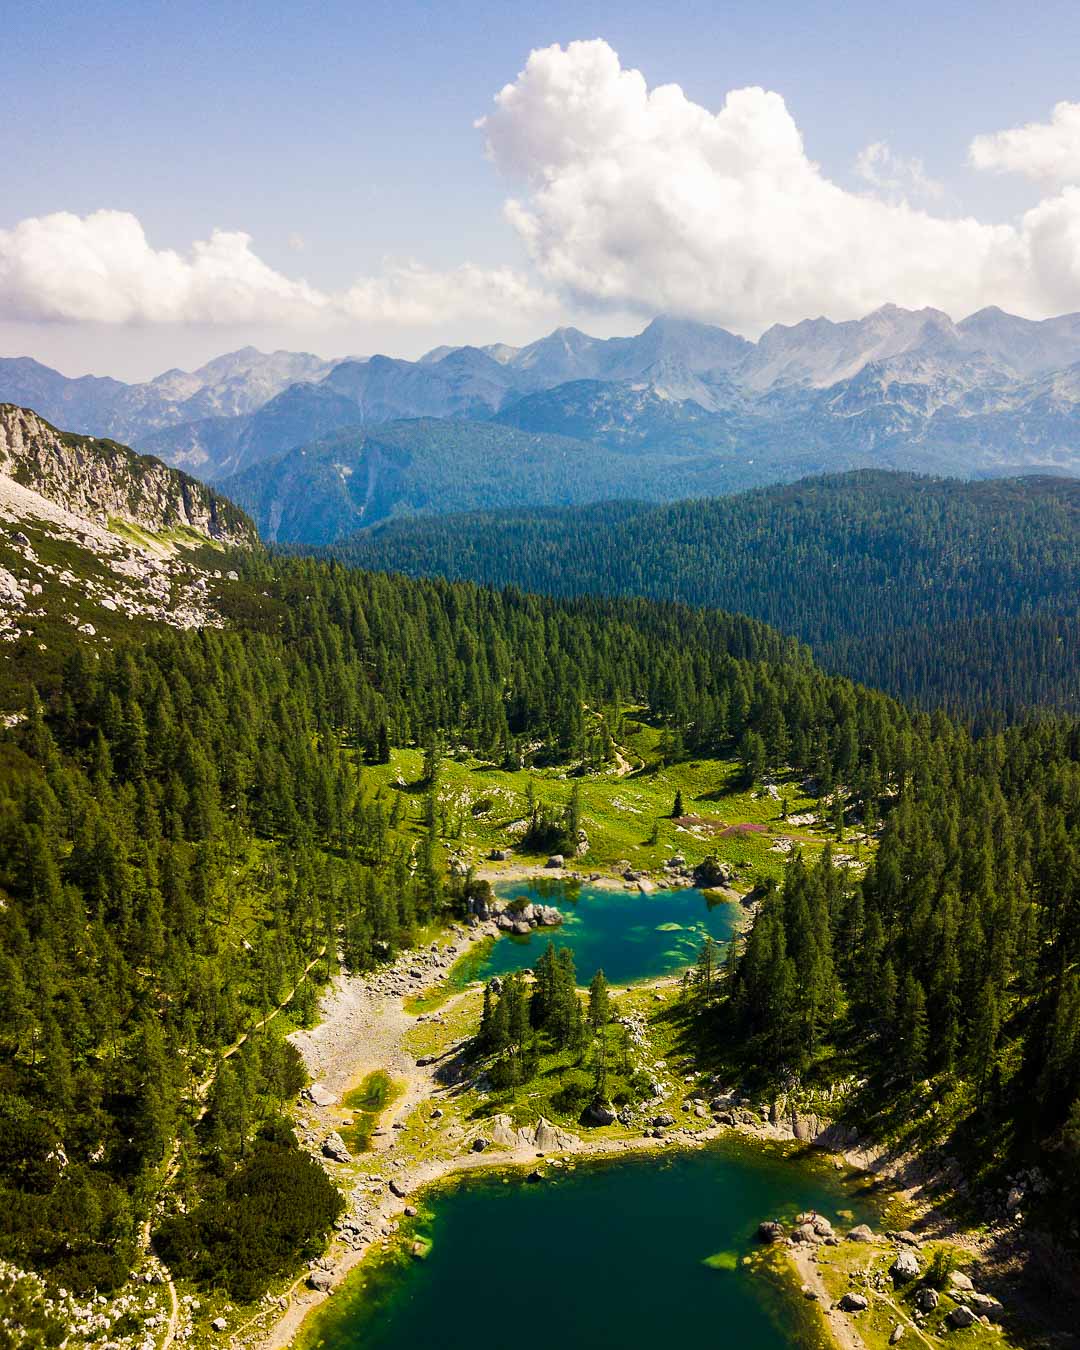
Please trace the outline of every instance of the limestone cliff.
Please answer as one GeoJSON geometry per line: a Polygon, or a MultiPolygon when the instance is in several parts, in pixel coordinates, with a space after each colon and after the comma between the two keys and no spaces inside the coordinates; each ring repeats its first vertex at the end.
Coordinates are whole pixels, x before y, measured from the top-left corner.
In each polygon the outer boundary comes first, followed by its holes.
{"type": "Polygon", "coordinates": [[[225,498],[198,481],[150,457],[141,456],[115,442],[58,431],[33,411],[0,403],[0,472],[66,510],[102,525],[116,519],[157,535],[172,530],[189,530],[219,544],[251,548],[256,542],[255,528],[247,516],[225,498]]]}

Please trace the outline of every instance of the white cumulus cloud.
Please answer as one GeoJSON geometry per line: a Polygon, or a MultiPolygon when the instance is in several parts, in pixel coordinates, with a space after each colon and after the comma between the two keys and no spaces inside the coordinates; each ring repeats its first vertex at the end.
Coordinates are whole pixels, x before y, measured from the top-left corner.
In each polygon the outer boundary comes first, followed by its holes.
{"type": "MultiPolygon", "coordinates": [[[[504,208],[545,282],[582,302],[652,312],[664,310],[711,319],[751,332],[775,320],[792,321],[823,312],[838,318],[861,315],[889,300],[910,308],[931,304],[962,315],[990,302],[1033,315],[1080,305],[1076,236],[1080,223],[1080,200],[1066,191],[1012,225],[943,216],[873,193],[849,192],[828,178],[806,152],[800,131],[780,94],[755,87],[730,91],[716,113],[690,100],[677,84],[649,88],[640,71],[624,69],[610,45],[597,39],[534,51],[515,81],[497,93],[494,109],[480,122],[493,163],[524,187],[504,208]]],[[[868,162],[877,172],[890,163],[878,149],[868,162]]]]}
{"type": "Polygon", "coordinates": [[[64,212],[24,219],[9,230],[0,230],[0,313],[7,319],[125,324],[307,324],[376,319],[403,324],[435,322],[449,317],[478,318],[506,313],[507,305],[526,311],[542,311],[549,302],[520,274],[508,268],[486,269],[469,264],[443,273],[412,263],[388,263],[379,277],[362,278],[340,293],[323,291],[276,271],[255,254],[249,234],[218,230],[183,253],[151,246],[137,217],[127,212],[101,210],[84,217],[64,212]]]}
{"type": "Polygon", "coordinates": [[[970,147],[970,160],[975,168],[1019,173],[1037,181],[1059,185],[1080,184],[1080,103],[1063,101],[1054,106],[1049,123],[1030,123],[1020,127],[976,136],[970,147]]]}

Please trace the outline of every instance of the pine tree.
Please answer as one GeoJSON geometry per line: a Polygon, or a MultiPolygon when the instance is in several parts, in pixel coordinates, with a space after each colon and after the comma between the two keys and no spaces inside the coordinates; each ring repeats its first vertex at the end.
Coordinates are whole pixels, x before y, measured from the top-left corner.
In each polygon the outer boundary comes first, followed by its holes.
{"type": "Polygon", "coordinates": [[[601,1035],[611,1016],[609,987],[602,970],[598,968],[590,984],[587,1019],[590,1030],[594,1036],[601,1035]]]}

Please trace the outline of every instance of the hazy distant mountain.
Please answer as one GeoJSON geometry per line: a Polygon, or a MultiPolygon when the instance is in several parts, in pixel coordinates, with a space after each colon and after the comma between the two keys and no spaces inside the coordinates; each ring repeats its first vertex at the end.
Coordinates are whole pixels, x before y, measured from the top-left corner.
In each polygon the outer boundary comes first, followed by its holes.
{"type": "MultiPolygon", "coordinates": [[[[957,323],[938,309],[910,311],[888,304],[862,319],[836,323],[822,317],[767,330],[756,343],[706,324],[660,316],[633,337],[598,339],[566,327],[526,346],[439,347],[415,362],[380,355],[331,363],[303,354],[239,351],[190,372],[170,371],[141,386],[90,377],[72,381],[27,358],[0,361],[0,394],[87,433],[117,436],[215,482],[281,458],[284,453],[336,434],[419,418],[477,425],[490,421],[536,435],[557,435],[622,453],[613,482],[594,474],[601,496],[656,495],[659,463],[675,475],[666,495],[782,481],[807,473],[867,466],[984,476],[1034,466],[1070,474],[1080,470],[1080,314],[1034,322],[988,308],[957,323]]],[[[462,434],[452,433],[444,441],[462,455],[462,434]]]]}
{"type": "Polygon", "coordinates": [[[0,400],[34,408],[43,416],[78,433],[119,438],[145,449],[147,436],[158,429],[215,416],[234,417],[255,411],[291,384],[323,378],[335,364],[305,353],[278,352],[265,354],[248,347],[212,360],[193,372],[172,369],[143,384],[127,384],[113,379],[90,376],[71,379],[29,358],[0,358],[0,400]]]}
{"type": "Polygon", "coordinates": [[[364,417],[355,402],[323,384],[292,384],[253,413],[232,417],[216,417],[178,424],[143,437],[141,449],[208,479],[219,479],[254,464],[271,459],[296,446],[321,437],[340,428],[361,423],[364,417]]]}

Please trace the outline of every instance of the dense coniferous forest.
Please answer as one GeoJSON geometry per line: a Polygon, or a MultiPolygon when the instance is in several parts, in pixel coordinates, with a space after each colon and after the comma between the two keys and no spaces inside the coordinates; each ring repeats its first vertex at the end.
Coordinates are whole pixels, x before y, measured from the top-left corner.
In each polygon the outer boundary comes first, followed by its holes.
{"type": "Polygon", "coordinates": [[[866,1057],[887,1073],[900,1043],[905,1084],[930,1073],[942,1092],[967,1092],[976,1071],[979,1108],[996,1111],[1025,1091],[1018,1143],[1072,1146],[1080,1070],[1077,976],[1080,729],[1068,721],[983,739],[815,667],[806,648],[752,619],[646,600],[560,599],[348,570],[339,563],[243,558],[231,629],[161,633],[140,644],[80,648],[27,698],[26,717],[0,740],[0,1006],[0,1255],[78,1291],[115,1288],[128,1273],[164,1170],[177,1166],[187,1214],[163,1225],[158,1241],[181,1272],[212,1277],[242,1299],[316,1246],[337,1213],[337,1193],[299,1155],[279,1112],[304,1082],[296,1054],[264,1018],[288,997],[297,1019],[311,1016],[317,987],[339,964],[363,971],[414,940],[421,925],[463,910],[462,882],[445,882],[434,825],[415,842],[396,828],[425,792],[369,790],[364,764],[385,759],[391,744],[467,750],[496,762],[578,763],[590,756],[590,715],[634,701],[664,726],[666,755],[741,754],[751,779],[770,769],[811,775],[838,820],[886,821],[880,855],[862,886],[796,868],[782,896],[768,902],[735,979],[737,1014],[775,1072],[797,1071],[847,1016],[867,1031],[866,1057]]]}
{"type": "Polygon", "coordinates": [[[732,978],[707,1012],[750,1076],[791,1089],[866,1073],[852,1109],[876,1136],[904,1137],[918,1149],[950,1141],[964,1152],[973,1174],[1036,1163],[1061,1177],[1067,1208],[1080,1200],[1080,726],[1074,721],[1047,721],[976,740],[936,719],[934,735],[917,751],[910,776],[894,783],[879,849],[860,883],[832,865],[828,851],[816,865],[794,860],[780,888],[768,896],[743,948],[733,959],[732,978]]]}
{"type": "Polygon", "coordinates": [[[939,706],[984,725],[1001,725],[1036,705],[1080,712],[1080,481],[1036,478],[964,482],[871,471],[862,471],[726,497],[661,506],[619,503],[585,507],[408,519],[379,526],[337,546],[335,553],[359,565],[526,587],[553,594],[637,595],[720,607],[756,616],[809,643],[823,666],[932,709],[939,706]]]}
{"type": "MultiPolygon", "coordinates": [[[[501,760],[524,754],[573,762],[587,750],[586,710],[633,696],[671,724],[671,750],[759,741],[761,756],[860,781],[895,772],[906,756],[911,720],[884,697],[819,674],[803,648],[753,620],[638,601],[552,600],[437,581],[406,581],[311,561],[273,562],[238,558],[247,586],[233,629],[159,633],[138,644],[82,645],[27,698],[26,718],[0,740],[0,884],[5,920],[0,937],[0,1254],[78,1291],[115,1288],[126,1276],[162,1169],[179,1154],[191,1194],[190,1223],[165,1235],[183,1269],[203,1269],[199,1233],[221,1233],[215,1218],[236,1167],[254,1168],[245,1226],[260,1230],[268,1273],[306,1249],[335,1213],[303,1167],[257,1168],[257,1157],[289,1146],[274,1118],[304,1081],[294,1051],[271,1031],[240,1039],[288,997],[301,1020],[312,1012],[316,986],[342,960],[355,971],[378,963],[459,902],[443,882],[433,830],[415,850],[395,828],[411,799],[366,790],[363,762],[385,758],[390,744],[459,743],[501,760]],[[293,1187],[285,1204],[310,1218],[302,1232],[268,1230],[265,1216],[282,1204],[281,1187],[293,1187]]],[[[249,1296],[254,1287],[241,1236],[216,1261],[226,1285],[249,1296]]]]}

